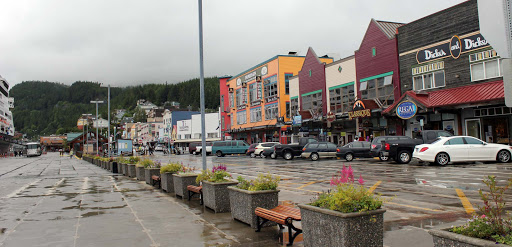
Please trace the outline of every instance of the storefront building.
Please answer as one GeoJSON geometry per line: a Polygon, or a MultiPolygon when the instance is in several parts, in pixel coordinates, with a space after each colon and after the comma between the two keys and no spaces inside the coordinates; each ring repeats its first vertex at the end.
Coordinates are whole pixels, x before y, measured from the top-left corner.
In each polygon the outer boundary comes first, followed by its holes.
{"type": "MultiPolygon", "coordinates": [[[[278,55],[243,72],[229,79],[225,78],[220,79],[221,119],[221,127],[224,139],[228,135],[233,139],[244,140],[250,143],[270,141],[279,141],[286,144],[290,141],[290,137],[286,136],[287,128],[291,128],[291,126],[286,126],[286,122],[291,122],[290,117],[290,93],[289,78],[297,74],[301,68],[305,58],[300,56],[290,55],[278,55]]],[[[319,58],[325,62],[332,62],[332,58],[319,58]]]]}
{"type": "Polygon", "coordinates": [[[511,108],[505,107],[504,98],[501,58],[480,33],[477,0],[470,0],[410,23],[399,28],[397,38],[400,64],[401,88],[404,95],[391,107],[385,111],[386,115],[401,117],[405,127],[405,134],[412,137],[422,130],[433,129],[443,129],[458,135],[470,135],[489,142],[512,144],[510,130],[512,126],[511,108]]]}
{"type": "Polygon", "coordinates": [[[370,109],[372,115],[355,118],[357,129],[357,136],[367,139],[378,136],[385,135],[402,135],[402,123],[395,118],[384,118],[381,113],[400,98],[400,83],[396,31],[403,24],[399,23],[371,20],[369,25],[359,48],[355,53],[357,96],[361,101],[359,105],[376,105],[376,109],[370,109]],[[363,102],[368,102],[365,104],[361,104],[363,102]]]}

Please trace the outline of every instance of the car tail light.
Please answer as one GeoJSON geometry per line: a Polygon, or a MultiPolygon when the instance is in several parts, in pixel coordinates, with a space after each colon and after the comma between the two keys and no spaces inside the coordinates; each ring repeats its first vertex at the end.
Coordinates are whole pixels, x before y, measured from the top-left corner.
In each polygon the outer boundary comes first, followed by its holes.
{"type": "Polygon", "coordinates": [[[421,148],[419,152],[422,153],[420,152],[424,152],[428,150],[428,147],[425,147],[421,148]]]}
{"type": "Polygon", "coordinates": [[[336,149],[337,152],[341,152],[340,151],[339,147],[338,149],[336,149]]]}
{"type": "Polygon", "coordinates": [[[305,151],[306,149],[307,148],[303,148],[302,151],[305,151]]]}
{"type": "Polygon", "coordinates": [[[371,148],[374,149],[378,146],[376,145],[371,145],[371,148]]]}
{"type": "Polygon", "coordinates": [[[390,150],[390,146],[387,142],[385,145],[385,150],[389,151],[390,150]]]}

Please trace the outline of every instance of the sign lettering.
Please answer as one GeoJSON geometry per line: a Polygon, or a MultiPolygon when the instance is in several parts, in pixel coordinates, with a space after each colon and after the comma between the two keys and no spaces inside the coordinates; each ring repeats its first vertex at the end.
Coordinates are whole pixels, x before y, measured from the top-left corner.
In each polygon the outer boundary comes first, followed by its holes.
{"type": "Polygon", "coordinates": [[[404,101],[397,106],[396,111],[397,116],[402,119],[409,119],[415,116],[417,112],[417,107],[415,103],[408,101],[404,101]]]}
{"type": "Polygon", "coordinates": [[[428,62],[435,59],[438,59],[450,56],[454,58],[454,59],[458,59],[462,53],[465,53],[475,49],[478,49],[490,45],[481,34],[476,34],[463,38],[462,40],[456,35],[451,38],[450,41],[439,45],[418,51],[416,55],[417,62],[420,63],[428,62]]]}
{"type": "Polygon", "coordinates": [[[351,120],[355,118],[362,118],[371,117],[371,110],[369,109],[364,109],[366,110],[361,110],[348,112],[349,118],[349,120],[351,120]]]}

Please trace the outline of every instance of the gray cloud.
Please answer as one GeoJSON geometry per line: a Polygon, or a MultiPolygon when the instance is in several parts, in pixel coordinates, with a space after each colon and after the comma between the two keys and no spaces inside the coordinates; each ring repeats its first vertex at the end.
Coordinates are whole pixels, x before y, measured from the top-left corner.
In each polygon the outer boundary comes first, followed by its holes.
{"type": "MultiPolygon", "coordinates": [[[[0,31],[3,37],[0,41],[0,74],[12,84],[27,80],[41,80],[56,81],[68,84],[78,80],[90,80],[119,86],[143,83],[173,83],[199,76],[198,67],[198,22],[197,1],[156,0],[148,1],[122,0],[76,0],[72,1],[56,0],[18,0],[0,2],[0,31]]],[[[304,0],[205,0],[203,4],[204,22],[205,74],[209,76],[220,75],[234,75],[277,54],[285,54],[291,50],[305,53],[310,45],[318,54],[337,53],[343,57],[351,55],[357,49],[371,18],[399,22],[409,22],[464,1],[462,0],[442,0],[420,1],[401,0],[373,1],[322,0],[318,1],[304,0]]]]}

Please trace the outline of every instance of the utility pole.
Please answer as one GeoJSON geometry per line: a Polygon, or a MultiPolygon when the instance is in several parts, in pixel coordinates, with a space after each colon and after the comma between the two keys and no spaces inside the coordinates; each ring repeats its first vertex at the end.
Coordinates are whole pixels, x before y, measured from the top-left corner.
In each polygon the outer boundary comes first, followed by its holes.
{"type": "Polygon", "coordinates": [[[95,100],[97,101],[90,101],[90,103],[96,104],[96,145],[97,143],[96,150],[96,155],[98,155],[99,147],[99,139],[98,128],[99,130],[98,121],[98,104],[101,104],[105,102],[103,101],[95,100]]]}
{"type": "Polygon", "coordinates": [[[205,111],[204,78],[204,73],[203,50],[203,37],[202,14],[202,0],[198,0],[199,18],[199,35],[200,69],[200,96],[201,118],[201,126],[202,150],[201,148],[202,154],[202,166],[203,170],[207,170],[206,159],[206,147],[205,124],[205,111]]]}
{"type": "Polygon", "coordinates": [[[108,139],[108,156],[110,159],[111,155],[111,150],[110,133],[110,83],[108,86],[108,135],[107,133],[108,139]]]}

